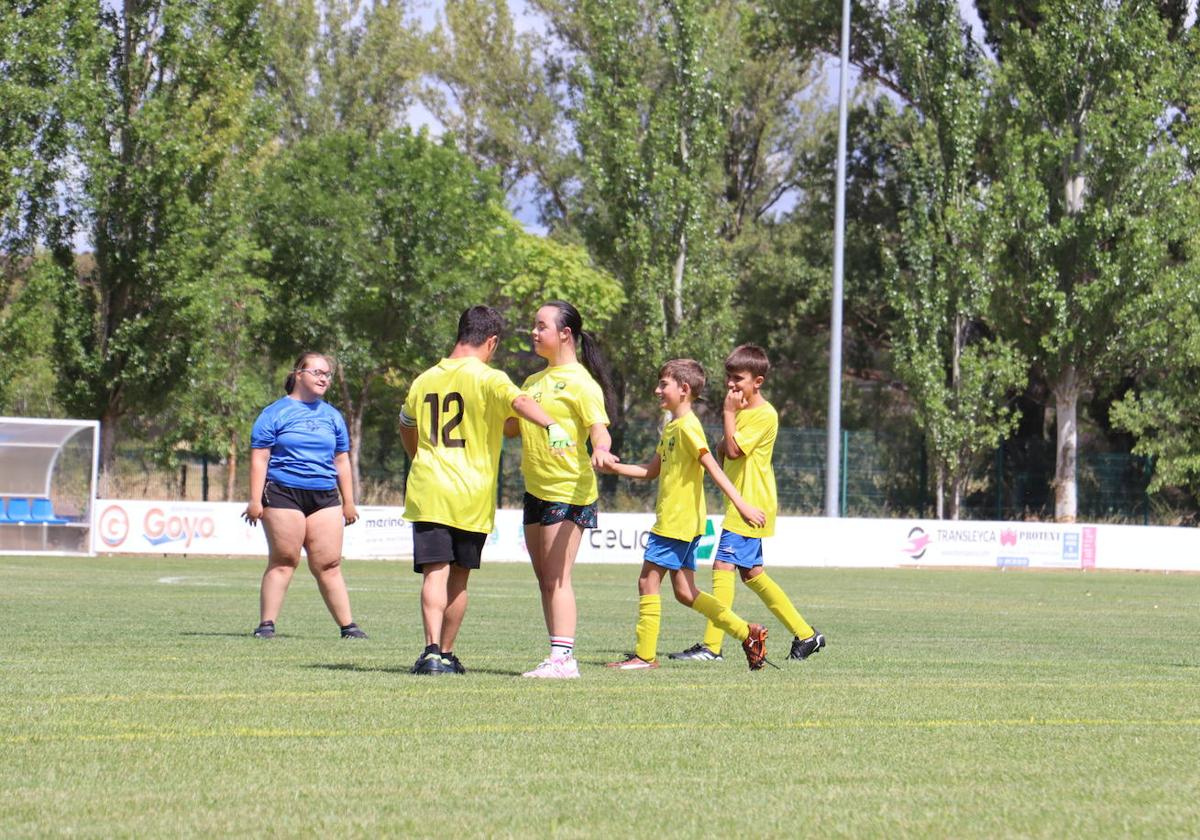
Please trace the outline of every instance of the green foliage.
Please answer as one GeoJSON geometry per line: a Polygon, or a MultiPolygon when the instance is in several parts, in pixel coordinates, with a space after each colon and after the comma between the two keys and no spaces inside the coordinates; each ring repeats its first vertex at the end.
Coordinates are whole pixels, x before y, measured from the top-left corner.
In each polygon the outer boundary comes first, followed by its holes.
{"type": "Polygon", "coordinates": [[[277,296],[273,303],[273,331],[280,354],[289,357],[305,347],[335,354],[345,382],[356,392],[387,371],[411,377],[450,349],[460,311],[471,304],[494,299],[499,276],[479,254],[492,244],[508,245],[508,234],[493,211],[501,199],[495,181],[447,143],[407,131],[387,132],[375,141],[356,131],[338,131],[296,143],[272,162],[265,177],[258,220],[260,238],[270,250],[268,272],[277,296]]]}
{"type": "Polygon", "coordinates": [[[899,14],[893,43],[899,79],[913,95],[913,105],[888,122],[900,204],[897,232],[884,243],[885,263],[890,269],[887,298],[895,314],[892,337],[895,368],[906,386],[926,438],[935,472],[951,488],[951,516],[957,518],[959,501],[977,454],[994,448],[1014,430],[1017,418],[1007,404],[1009,393],[1025,384],[1024,360],[1007,339],[988,337],[987,331],[997,279],[996,242],[985,178],[978,165],[985,142],[984,121],[989,92],[988,70],[982,56],[974,50],[956,4],[948,0],[921,0],[899,14]]]}
{"type": "Polygon", "coordinates": [[[724,137],[720,115],[730,73],[719,37],[728,24],[730,5],[675,1],[654,9],[632,0],[556,4],[553,12],[558,29],[569,34],[584,57],[568,75],[579,102],[574,127],[585,167],[576,223],[596,260],[623,282],[627,301],[609,339],[625,349],[615,361],[618,374],[632,393],[645,393],[660,363],[671,356],[691,356],[715,368],[733,336],[729,305],[734,276],[718,242],[724,137]]]}
{"type": "MultiPolygon", "coordinates": [[[[57,202],[61,185],[72,178],[69,158],[78,114],[90,99],[94,89],[88,70],[103,42],[96,30],[97,21],[93,6],[85,0],[49,0],[45,2],[8,2],[0,10],[0,139],[0,256],[30,255],[41,240],[58,241],[62,234],[57,202]]],[[[6,302],[6,283],[12,280],[17,264],[6,260],[0,284],[0,306],[6,302]]]]}
{"type": "Polygon", "coordinates": [[[996,207],[1005,242],[1003,267],[1011,282],[1004,292],[1006,323],[1040,372],[1051,382],[1069,365],[1092,377],[1119,366],[1130,351],[1128,324],[1121,317],[1150,288],[1154,276],[1171,263],[1170,248],[1180,235],[1181,151],[1170,139],[1166,119],[1177,92],[1176,54],[1166,40],[1165,26],[1152,7],[1130,4],[1117,7],[1057,6],[1047,9],[1036,32],[1007,28],[997,115],[996,168],[1000,175],[996,207]],[[1080,178],[1084,189],[1080,208],[1072,209],[1065,191],[1068,179],[1080,178]],[[1061,78],[1061,85],[1044,85],[1046,78],[1061,78]]]}
{"type": "Polygon", "coordinates": [[[505,343],[510,351],[528,348],[528,338],[524,328],[539,306],[551,299],[565,300],[572,303],[586,317],[585,328],[589,333],[602,333],[625,304],[625,295],[621,284],[607,272],[595,266],[586,250],[580,246],[558,242],[552,238],[528,233],[504,211],[497,221],[508,227],[513,239],[505,254],[490,252],[487,256],[499,272],[501,280],[497,291],[508,314],[509,333],[505,343]],[[510,265],[497,265],[495,261],[507,257],[510,265]]]}
{"type": "Polygon", "coordinates": [[[383,2],[365,3],[358,0],[265,0],[262,4],[262,24],[268,58],[264,74],[267,89],[280,107],[282,137],[288,142],[340,129],[360,130],[373,139],[402,123],[428,62],[429,46],[426,38],[407,21],[408,2],[383,2]]]}
{"type": "Polygon", "coordinates": [[[105,421],[105,463],[110,457],[120,418],[132,409],[141,417],[154,417],[182,384],[197,336],[209,323],[195,318],[197,297],[207,293],[212,282],[229,282],[245,270],[239,266],[228,276],[227,254],[246,253],[249,230],[230,214],[231,204],[215,198],[226,178],[237,180],[260,139],[266,115],[254,89],[262,54],[254,0],[209,0],[191,4],[156,2],[130,5],[131,17],[106,7],[98,8],[97,50],[103,48],[104,64],[89,66],[94,82],[88,109],[79,115],[77,156],[83,169],[81,193],[73,197],[87,219],[95,252],[95,267],[81,282],[62,274],[56,344],[61,397],[69,413],[105,421]]]}
{"type": "Polygon", "coordinates": [[[62,408],[55,398],[56,380],[53,367],[56,275],[61,269],[44,253],[33,260],[24,282],[18,286],[10,305],[0,312],[0,373],[0,414],[16,416],[57,417],[63,416],[62,408]]]}
{"type": "Polygon", "coordinates": [[[579,163],[566,142],[567,107],[555,90],[557,69],[539,57],[546,47],[545,39],[531,32],[517,34],[506,0],[453,0],[444,5],[445,19],[434,35],[434,74],[438,84],[427,87],[423,95],[431,110],[454,135],[461,148],[482,166],[496,172],[505,191],[529,185],[543,203],[546,217],[564,223],[569,217],[570,182],[579,172],[579,163]]]}

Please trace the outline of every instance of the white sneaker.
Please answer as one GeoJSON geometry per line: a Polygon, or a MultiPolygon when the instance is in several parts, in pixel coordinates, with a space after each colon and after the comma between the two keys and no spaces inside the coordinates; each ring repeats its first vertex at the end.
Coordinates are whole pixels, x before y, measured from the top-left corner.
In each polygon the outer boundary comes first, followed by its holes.
{"type": "Polygon", "coordinates": [[[577,663],[574,657],[566,657],[564,658],[548,658],[544,660],[534,669],[524,673],[522,677],[557,679],[571,679],[580,677],[577,663]]]}

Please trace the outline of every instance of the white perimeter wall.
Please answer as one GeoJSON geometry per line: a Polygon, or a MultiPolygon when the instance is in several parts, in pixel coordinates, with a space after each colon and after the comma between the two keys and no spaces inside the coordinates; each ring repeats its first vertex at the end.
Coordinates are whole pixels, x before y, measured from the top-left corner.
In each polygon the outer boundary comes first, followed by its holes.
{"type": "MultiPolygon", "coordinates": [[[[900,566],[985,566],[1086,569],[1126,569],[1200,572],[1200,529],[1082,524],[1069,525],[1005,522],[950,522],[933,520],[779,517],[776,535],[765,540],[764,550],[767,566],[895,567],[900,566]]],[[[101,553],[176,555],[267,555],[262,527],[250,527],[240,518],[245,504],[99,500],[95,507],[94,550],[101,553]]],[[[412,553],[411,526],[402,519],[403,508],[359,506],[360,521],[346,529],[344,553],[347,558],[407,559],[412,553]]],[[[585,533],[578,561],[584,563],[639,563],[654,514],[602,512],[598,529],[585,533]]],[[[520,510],[500,510],[483,556],[490,561],[526,561],[520,510]]],[[[700,559],[710,561],[721,517],[709,517],[710,534],[701,541],[700,559]]]]}

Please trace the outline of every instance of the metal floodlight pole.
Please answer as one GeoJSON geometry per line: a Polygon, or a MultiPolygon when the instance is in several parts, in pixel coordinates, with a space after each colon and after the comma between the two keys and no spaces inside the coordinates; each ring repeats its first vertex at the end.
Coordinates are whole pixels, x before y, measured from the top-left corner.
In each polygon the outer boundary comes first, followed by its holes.
{"type": "Polygon", "coordinates": [[[843,0],[839,81],[839,127],[838,131],[835,212],[829,377],[825,511],[826,517],[837,517],[841,514],[840,505],[841,421],[842,337],[843,274],[848,105],[849,47],[851,0],[843,0]]]}

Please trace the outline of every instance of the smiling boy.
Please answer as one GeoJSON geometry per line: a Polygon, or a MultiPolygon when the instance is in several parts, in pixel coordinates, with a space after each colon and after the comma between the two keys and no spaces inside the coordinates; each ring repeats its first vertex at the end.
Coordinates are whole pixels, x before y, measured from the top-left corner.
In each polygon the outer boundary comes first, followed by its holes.
{"type": "Polygon", "coordinates": [[[691,406],[702,392],[706,381],[702,365],[690,359],[675,359],[662,366],[655,392],[661,407],[671,414],[651,461],[640,465],[613,463],[605,471],[632,478],[658,481],[656,519],[647,543],[639,581],[639,603],[635,652],[623,660],[608,665],[619,670],[642,670],[658,668],[657,643],[661,620],[661,581],[669,571],[676,600],[702,614],[728,634],[740,640],[751,671],[764,667],[766,629],[761,625],[747,623],[711,595],[697,589],[694,579],[696,550],[707,519],[703,480],[706,471],[746,522],[757,528],[767,521],[764,512],[746,503],[721,469],[707,445],[704,431],[691,406]]]}
{"type": "MultiPolygon", "coordinates": [[[[773,535],[777,503],[776,485],[772,464],[773,451],[778,432],[778,414],[761,392],[770,365],[765,351],[756,345],[746,344],[735,348],[725,360],[727,394],[723,406],[724,438],[718,447],[727,476],[742,497],[765,511],[766,521],[761,525],[745,520],[732,503],[727,508],[713,565],[713,596],[726,608],[732,608],[735,587],[734,570],[738,571],[742,580],[794,635],[788,659],[802,660],[820,651],[826,644],[824,635],[807,624],[782,588],[763,571],[762,538],[773,535]]],[[[702,642],[681,652],[669,654],[670,659],[696,661],[720,661],[724,630],[710,620],[702,642]]]]}

